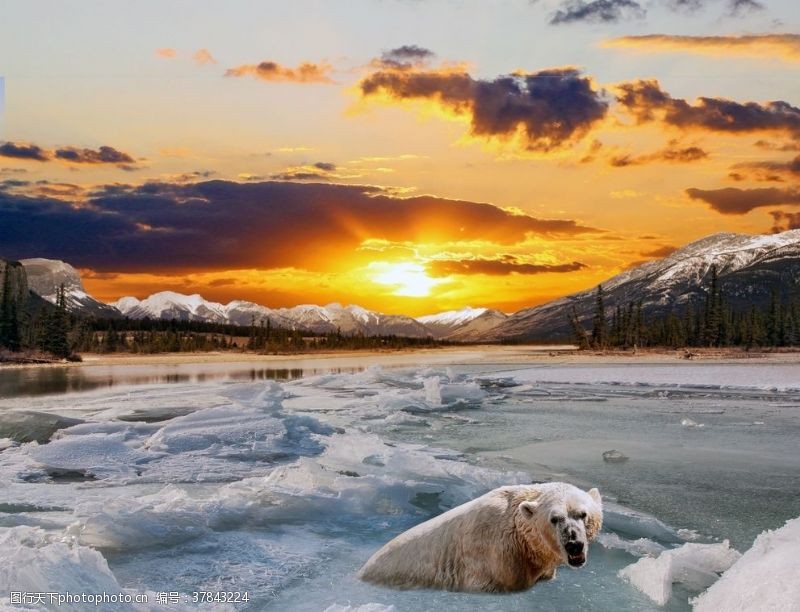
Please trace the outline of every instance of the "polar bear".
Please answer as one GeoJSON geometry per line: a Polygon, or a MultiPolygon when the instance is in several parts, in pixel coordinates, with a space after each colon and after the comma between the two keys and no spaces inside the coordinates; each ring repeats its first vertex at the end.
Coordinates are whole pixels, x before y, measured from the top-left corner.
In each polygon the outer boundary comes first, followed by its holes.
{"type": "Polygon", "coordinates": [[[434,588],[458,591],[502,592],[528,589],[538,581],[554,579],[557,566],[566,563],[575,568],[585,565],[588,545],[602,527],[602,504],[599,492],[594,488],[586,492],[570,484],[556,482],[501,487],[402,533],[377,551],[360,570],[358,577],[367,582],[401,589],[434,588]]]}

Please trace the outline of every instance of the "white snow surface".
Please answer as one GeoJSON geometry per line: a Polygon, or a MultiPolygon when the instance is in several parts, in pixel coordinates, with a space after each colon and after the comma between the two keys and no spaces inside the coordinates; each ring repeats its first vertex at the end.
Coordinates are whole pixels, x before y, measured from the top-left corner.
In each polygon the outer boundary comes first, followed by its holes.
{"type": "Polygon", "coordinates": [[[796,612],[800,611],[800,548],[800,517],[788,521],[779,529],[765,531],[757,537],[752,547],[729,569],[723,574],[721,579],[693,601],[695,612],[796,612]]]}

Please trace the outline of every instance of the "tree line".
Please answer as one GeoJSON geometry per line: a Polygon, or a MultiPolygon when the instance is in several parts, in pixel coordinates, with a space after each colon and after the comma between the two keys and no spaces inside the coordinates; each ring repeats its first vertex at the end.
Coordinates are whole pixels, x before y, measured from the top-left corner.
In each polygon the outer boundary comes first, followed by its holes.
{"type": "Polygon", "coordinates": [[[796,300],[782,300],[777,290],[773,290],[769,301],[762,305],[753,304],[748,308],[734,308],[722,291],[716,266],[711,266],[709,287],[703,299],[687,303],[682,309],[645,316],[642,300],[634,301],[608,309],[605,304],[605,296],[602,285],[597,287],[591,325],[589,331],[582,325],[574,305],[567,315],[573,339],[580,348],[589,349],[652,347],[686,348],[693,347],[791,347],[800,345],[800,303],[796,300]]]}
{"type": "Polygon", "coordinates": [[[421,347],[435,347],[445,343],[431,338],[412,338],[392,335],[382,336],[344,335],[339,331],[323,334],[306,332],[273,326],[269,320],[253,321],[249,326],[243,326],[196,321],[149,319],[94,319],[80,321],[75,329],[75,351],[97,353],[114,353],[118,352],[143,353],[225,351],[244,351],[260,353],[287,353],[326,350],[421,347]]]}

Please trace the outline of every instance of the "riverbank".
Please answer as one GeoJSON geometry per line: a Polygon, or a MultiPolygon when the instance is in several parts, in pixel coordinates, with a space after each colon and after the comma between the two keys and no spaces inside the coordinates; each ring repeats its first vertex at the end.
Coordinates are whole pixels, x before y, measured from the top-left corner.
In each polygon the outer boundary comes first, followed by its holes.
{"type": "Polygon", "coordinates": [[[103,354],[82,354],[82,361],[70,362],[23,361],[22,363],[0,362],[0,368],[39,368],[43,367],[70,368],[117,365],[165,365],[238,363],[276,367],[303,367],[313,363],[328,366],[335,361],[345,368],[356,362],[390,366],[417,365],[421,363],[456,363],[489,362],[498,364],[551,363],[670,363],[690,361],[700,361],[708,363],[739,363],[743,360],[783,363],[800,363],[800,351],[787,349],[771,351],[747,350],[736,348],[653,349],[594,351],[580,351],[570,345],[465,345],[423,349],[349,350],[279,354],[259,354],[247,352],[219,352],[140,354],[121,353],[103,354]]]}

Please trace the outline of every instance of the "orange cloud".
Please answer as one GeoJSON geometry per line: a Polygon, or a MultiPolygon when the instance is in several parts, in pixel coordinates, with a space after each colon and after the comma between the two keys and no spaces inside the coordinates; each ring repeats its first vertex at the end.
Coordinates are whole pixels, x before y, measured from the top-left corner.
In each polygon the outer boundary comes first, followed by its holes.
{"type": "Polygon", "coordinates": [[[613,156],[609,160],[610,165],[616,167],[623,167],[648,164],[651,163],[689,163],[699,161],[708,158],[708,153],[701,148],[696,146],[680,147],[675,140],[669,142],[668,147],[652,153],[640,155],[626,154],[613,156]]]}
{"type": "Polygon", "coordinates": [[[427,266],[430,273],[435,277],[457,274],[464,275],[479,275],[504,276],[513,274],[528,275],[551,273],[569,273],[587,268],[586,264],[577,261],[554,264],[543,264],[521,261],[513,256],[507,255],[499,258],[476,258],[455,260],[447,259],[432,261],[427,266]]]}
{"type": "Polygon", "coordinates": [[[311,62],[304,62],[293,68],[287,67],[273,61],[264,61],[258,64],[248,64],[228,69],[224,76],[234,77],[251,76],[257,79],[269,82],[286,82],[308,84],[329,84],[334,83],[330,76],[334,66],[326,62],[315,63],[311,62]]]}
{"type": "Polygon", "coordinates": [[[693,188],[685,190],[690,199],[705,201],[713,209],[722,214],[731,215],[742,215],[760,207],[791,204],[800,204],[800,189],[794,188],[783,189],[771,187],[767,188],[744,189],[732,188],[714,189],[708,190],[693,188]]]}
{"type": "Polygon", "coordinates": [[[638,36],[626,36],[607,40],[602,43],[603,47],[630,49],[645,52],[685,52],[724,57],[733,55],[774,59],[778,58],[788,61],[800,61],[800,34],[772,34],[729,36],[692,36],[653,34],[638,36]]]}
{"type": "Polygon", "coordinates": [[[736,181],[744,180],[749,177],[761,182],[783,182],[787,180],[794,181],[800,179],[800,154],[793,159],[786,161],[776,161],[778,160],[764,161],[743,162],[732,165],[729,177],[736,181]]]}
{"type": "Polygon", "coordinates": [[[217,63],[216,59],[213,56],[207,49],[201,48],[196,51],[193,55],[193,59],[198,65],[215,64],[217,63]]]}
{"type": "Polygon", "coordinates": [[[155,51],[156,57],[164,59],[170,59],[176,57],[177,53],[177,50],[173,48],[160,48],[155,51]]]}

